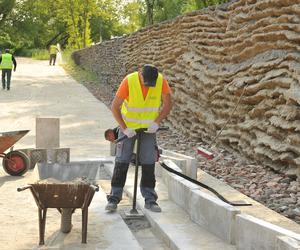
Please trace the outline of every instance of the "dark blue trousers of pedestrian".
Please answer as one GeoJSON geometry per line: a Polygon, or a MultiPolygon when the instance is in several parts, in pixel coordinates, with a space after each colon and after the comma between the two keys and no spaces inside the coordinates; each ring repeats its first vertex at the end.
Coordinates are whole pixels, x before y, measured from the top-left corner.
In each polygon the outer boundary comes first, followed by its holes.
{"type": "Polygon", "coordinates": [[[8,91],[10,88],[11,77],[12,69],[2,69],[2,87],[3,89],[7,88],[8,91]]]}

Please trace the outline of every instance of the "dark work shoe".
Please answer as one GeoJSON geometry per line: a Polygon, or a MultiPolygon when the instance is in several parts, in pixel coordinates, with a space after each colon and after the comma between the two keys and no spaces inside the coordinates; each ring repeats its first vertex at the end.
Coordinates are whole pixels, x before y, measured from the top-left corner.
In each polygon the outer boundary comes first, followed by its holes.
{"type": "Polygon", "coordinates": [[[143,206],[147,209],[148,209],[153,212],[160,212],[162,211],[158,204],[155,202],[151,202],[149,203],[145,203],[145,206],[143,206]]]}
{"type": "Polygon", "coordinates": [[[117,203],[112,201],[109,201],[106,206],[105,209],[105,210],[112,211],[110,212],[116,211],[117,207],[117,203]]]}

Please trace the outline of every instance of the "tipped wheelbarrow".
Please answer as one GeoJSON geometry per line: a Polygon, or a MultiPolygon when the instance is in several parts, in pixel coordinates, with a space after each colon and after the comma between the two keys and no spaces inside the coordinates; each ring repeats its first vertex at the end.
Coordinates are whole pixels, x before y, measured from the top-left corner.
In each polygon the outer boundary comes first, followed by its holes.
{"type": "Polygon", "coordinates": [[[30,188],[33,196],[38,207],[39,225],[39,245],[44,245],[45,228],[46,220],[46,214],[48,208],[57,208],[61,215],[61,231],[65,233],[70,232],[72,227],[71,220],[72,215],[76,208],[82,208],[82,243],[87,243],[87,232],[88,212],[88,208],[91,202],[95,192],[99,190],[98,187],[91,184],[81,183],[37,183],[39,182],[16,189],[20,191],[30,188]]]}
{"type": "Polygon", "coordinates": [[[9,174],[13,176],[20,176],[27,172],[29,168],[29,159],[26,154],[20,151],[13,151],[12,149],[14,144],[18,141],[30,131],[28,130],[21,130],[23,131],[18,131],[6,132],[0,133],[0,157],[3,158],[2,164],[5,171],[9,174]],[[8,148],[12,148],[10,152],[6,154],[4,153],[8,148]]]}

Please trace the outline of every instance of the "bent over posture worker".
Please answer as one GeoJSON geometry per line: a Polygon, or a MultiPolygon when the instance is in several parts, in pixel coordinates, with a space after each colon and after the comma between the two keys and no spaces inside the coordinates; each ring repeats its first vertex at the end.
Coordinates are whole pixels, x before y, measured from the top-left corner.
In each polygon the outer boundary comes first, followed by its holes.
{"type": "Polygon", "coordinates": [[[13,55],[10,53],[9,49],[6,49],[4,54],[1,55],[0,60],[0,69],[2,69],[2,87],[4,91],[6,87],[8,91],[10,89],[11,78],[13,66],[14,64],[14,71],[16,71],[17,64],[15,59],[13,55]]]}
{"type": "Polygon", "coordinates": [[[120,127],[118,137],[125,135],[129,138],[118,143],[117,146],[114,170],[111,182],[111,192],[108,198],[108,203],[105,209],[111,211],[115,211],[119,202],[122,198],[123,188],[125,184],[127,173],[133,150],[136,137],[136,129],[145,128],[145,132],[141,134],[140,150],[139,161],[142,167],[142,174],[140,186],[141,193],[145,200],[145,208],[149,209],[154,212],[159,212],[162,210],[156,202],[158,197],[155,191],[155,181],[156,141],[156,132],[161,122],[169,113],[171,109],[171,91],[167,81],[158,71],[155,66],[147,64],[142,67],[139,71],[127,75],[120,85],[112,104],[112,112],[120,127]],[[163,104],[160,111],[161,100],[163,104]]]}

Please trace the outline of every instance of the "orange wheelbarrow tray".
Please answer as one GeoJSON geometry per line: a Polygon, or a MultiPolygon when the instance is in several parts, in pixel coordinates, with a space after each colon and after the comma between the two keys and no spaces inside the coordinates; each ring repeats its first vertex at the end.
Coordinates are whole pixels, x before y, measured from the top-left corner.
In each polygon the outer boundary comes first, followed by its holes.
{"type": "Polygon", "coordinates": [[[29,159],[26,154],[20,151],[13,151],[12,149],[13,145],[29,132],[29,130],[19,130],[21,131],[1,132],[0,133],[0,157],[3,158],[2,164],[5,171],[9,174],[15,176],[20,176],[27,172],[29,168],[29,159]],[[4,152],[11,147],[11,151],[6,154],[4,152]]]}

